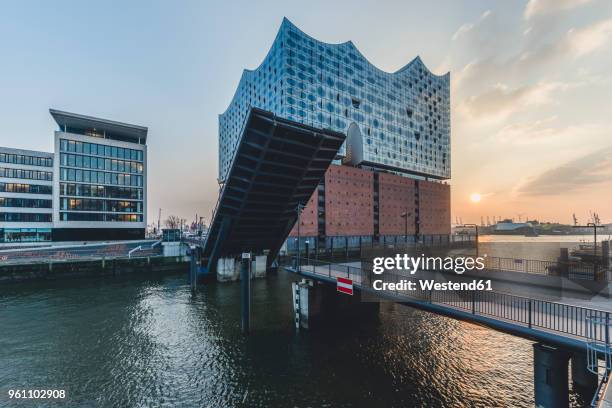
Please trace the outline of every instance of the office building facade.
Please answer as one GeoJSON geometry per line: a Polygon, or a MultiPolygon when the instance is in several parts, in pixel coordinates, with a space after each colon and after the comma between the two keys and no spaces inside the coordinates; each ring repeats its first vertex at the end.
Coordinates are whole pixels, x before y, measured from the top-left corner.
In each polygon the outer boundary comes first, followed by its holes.
{"type": "MultiPolygon", "coordinates": [[[[219,181],[223,182],[230,167],[243,124],[251,106],[270,111],[281,117],[320,128],[327,128],[347,134],[345,145],[339,150],[336,165],[331,167],[305,209],[300,225],[302,237],[316,237],[319,245],[347,245],[354,242],[390,240],[401,241],[409,234],[411,240],[436,239],[450,235],[450,187],[445,180],[451,177],[450,136],[450,76],[432,74],[418,57],[396,72],[387,73],[370,64],[351,42],[328,44],[311,38],[285,19],[265,59],[257,69],[244,71],[237,90],[228,108],[219,118],[219,181]],[[408,214],[408,227],[402,214],[408,214]]],[[[295,227],[291,235],[298,234],[295,227]]]]}
{"type": "Polygon", "coordinates": [[[25,242],[42,242],[51,240],[53,222],[52,218],[53,188],[53,164],[54,158],[52,153],[33,151],[0,147],[0,244],[7,244],[25,242]]]}
{"type": "Polygon", "coordinates": [[[58,130],[54,132],[54,153],[24,151],[0,147],[0,183],[0,227],[4,232],[4,242],[83,241],[143,239],[146,226],[147,164],[147,128],[88,116],[51,109],[50,113],[58,125],[58,130]]]}
{"type": "Polygon", "coordinates": [[[143,239],[146,226],[146,159],[147,153],[146,142],[148,129],[144,127],[55,110],[49,110],[59,127],[54,135],[55,153],[55,180],[56,192],[54,196],[54,240],[143,239]]]}

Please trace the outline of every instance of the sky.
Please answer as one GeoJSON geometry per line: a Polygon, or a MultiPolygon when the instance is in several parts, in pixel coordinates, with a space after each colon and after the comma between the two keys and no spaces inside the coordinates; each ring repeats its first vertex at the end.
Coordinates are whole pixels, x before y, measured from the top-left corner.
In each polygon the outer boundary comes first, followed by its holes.
{"type": "Polygon", "coordinates": [[[285,15],[305,32],[324,42],[336,43],[352,40],[369,61],[383,70],[394,72],[418,55],[435,74],[451,73],[452,217],[466,223],[497,217],[571,223],[572,212],[584,223],[592,210],[605,222],[612,222],[612,2],[608,0],[570,0],[308,1],[107,1],[103,2],[2,0],[0,16],[0,146],[52,151],[52,136],[56,126],[47,111],[50,107],[149,127],[148,222],[156,222],[160,207],[163,221],[170,213],[194,221],[196,213],[208,222],[218,195],[217,175],[218,117],[228,106],[244,68],[256,68],[265,56],[285,15]],[[470,199],[475,193],[481,197],[477,204],[470,199]]]}

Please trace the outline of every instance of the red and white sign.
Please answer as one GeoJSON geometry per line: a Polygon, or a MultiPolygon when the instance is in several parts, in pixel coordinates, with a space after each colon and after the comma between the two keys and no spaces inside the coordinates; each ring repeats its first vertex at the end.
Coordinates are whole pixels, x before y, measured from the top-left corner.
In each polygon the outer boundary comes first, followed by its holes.
{"type": "Polygon", "coordinates": [[[339,277],[337,277],[337,291],[340,292],[345,293],[343,294],[353,295],[353,281],[350,279],[339,277]]]}

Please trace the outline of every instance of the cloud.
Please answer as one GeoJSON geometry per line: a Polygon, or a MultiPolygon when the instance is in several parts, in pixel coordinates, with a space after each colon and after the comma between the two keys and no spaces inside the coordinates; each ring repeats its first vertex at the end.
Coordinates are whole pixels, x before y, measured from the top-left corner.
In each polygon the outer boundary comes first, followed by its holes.
{"type": "MultiPolygon", "coordinates": [[[[587,148],[583,141],[588,140],[593,145],[597,145],[603,143],[607,143],[612,132],[612,126],[602,123],[588,123],[564,125],[562,123],[565,118],[554,115],[529,122],[529,121],[509,124],[500,129],[490,140],[495,143],[499,143],[510,144],[519,146],[539,144],[546,146],[555,145],[555,156],[558,158],[562,151],[572,156],[576,154],[578,149],[587,148]]],[[[544,156],[539,155],[540,158],[544,156]]]]}
{"type": "Polygon", "coordinates": [[[500,120],[509,116],[513,113],[529,107],[547,104],[553,101],[552,94],[558,91],[566,90],[570,85],[559,82],[543,82],[533,85],[511,88],[503,84],[497,84],[492,88],[479,95],[470,97],[465,100],[460,108],[474,118],[500,120]]]}
{"type": "Polygon", "coordinates": [[[586,4],[593,0],[529,0],[524,11],[524,19],[530,19],[536,16],[548,14],[559,11],[572,9],[579,6],[586,4]]]}
{"type": "Polygon", "coordinates": [[[468,23],[461,25],[457,31],[456,31],[452,37],[452,40],[455,41],[459,39],[461,37],[473,30],[476,25],[481,23],[491,15],[491,11],[487,10],[482,14],[477,22],[478,23],[468,23]]]}
{"type": "Polygon", "coordinates": [[[495,53],[478,58],[468,63],[454,75],[454,88],[478,86],[483,83],[497,80],[501,77],[523,77],[538,68],[560,62],[565,59],[577,59],[606,48],[612,41],[612,19],[598,21],[583,27],[569,29],[562,35],[554,40],[541,44],[529,40],[526,35],[519,36],[518,41],[522,38],[524,43],[520,50],[509,56],[503,57],[499,55],[500,49],[495,53]]]}
{"type": "Polygon", "coordinates": [[[563,47],[567,47],[569,53],[575,57],[579,57],[593,52],[605,46],[612,38],[612,19],[603,20],[581,29],[570,29],[567,34],[561,46],[563,47]]]}
{"type": "Polygon", "coordinates": [[[561,195],[592,187],[598,184],[612,181],[612,146],[588,154],[548,170],[533,178],[522,185],[517,189],[518,194],[533,196],[542,196],[561,195]]]}
{"type": "Polygon", "coordinates": [[[532,122],[522,123],[516,123],[505,126],[497,133],[495,140],[506,143],[525,144],[547,141],[551,138],[560,135],[561,131],[551,125],[558,119],[555,115],[550,117],[532,122]]]}

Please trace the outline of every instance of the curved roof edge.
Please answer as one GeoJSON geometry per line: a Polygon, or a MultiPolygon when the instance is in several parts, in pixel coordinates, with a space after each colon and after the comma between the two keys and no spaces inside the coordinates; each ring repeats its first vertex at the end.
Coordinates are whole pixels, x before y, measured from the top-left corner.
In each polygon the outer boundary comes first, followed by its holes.
{"type": "Polygon", "coordinates": [[[252,69],[244,69],[235,91],[227,107],[223,113],[219,114],[219,116],[223,116],[229,109],[234,101],[242,83],[245,78],[245,75],[259,70],[274,49],[280,35],[286,27],[291,27],[307,38],[319,44],[335,47],[346,45],[350,46],[366,63],[379,72],[386,75],[397,75],[407,70],[413,65],[419,65],[425,69],[429,75],[440,78],[450,78],[450,71],[440,75],[433,73],[422,60],[419,55],[417,56],[405,65],[394,72],[389,72],[381,69],[369,61],[369,60],[355,45],[351,40],[340,43],[329,43],[321,41],[313,37],[306,33],[290,21],[287,17],[283,17],[282,22],[278,30],[274,40],[264,58],[256,68],[252,69]]]}
{"type": "Polygon", "coordinates": [[[337,46],[348,45],[372,67],[383,74],[392,75],[398,74],[406,70],[414,64],[418,64],[425,68],[430,75],[441,78],[449,76],[450,72],[439,75],[432,72],[425,64],[419,56],[416,56],[415,58],[399,69],[393,72],[389,72],[381,69],[372,63],[359,49],[351,40],[340,43],[330,43],[319,40],[306,33],[294,24],[286,17],[284,17],[279,32],[280,33],[284,27],[286,25],[290,26],[309,39],[326,46],[337,46]]]}
{"type": "Polygon", "coordinates": [[[219,117],[225,115],[230,108],[236,97],[239,91],[246,74],[250,73],[255,72],[261,68],[261,67],[268,58],[270,54],[274,49],[277,42],[283,30],[284,25],[287,23],[293,25],[285,16],[282,22],[268,51],[265,56],[257,67],[253,69],[243,69],[240,79],[233,95],[227,107],[224,112],[218,115],[219,117]]]}

